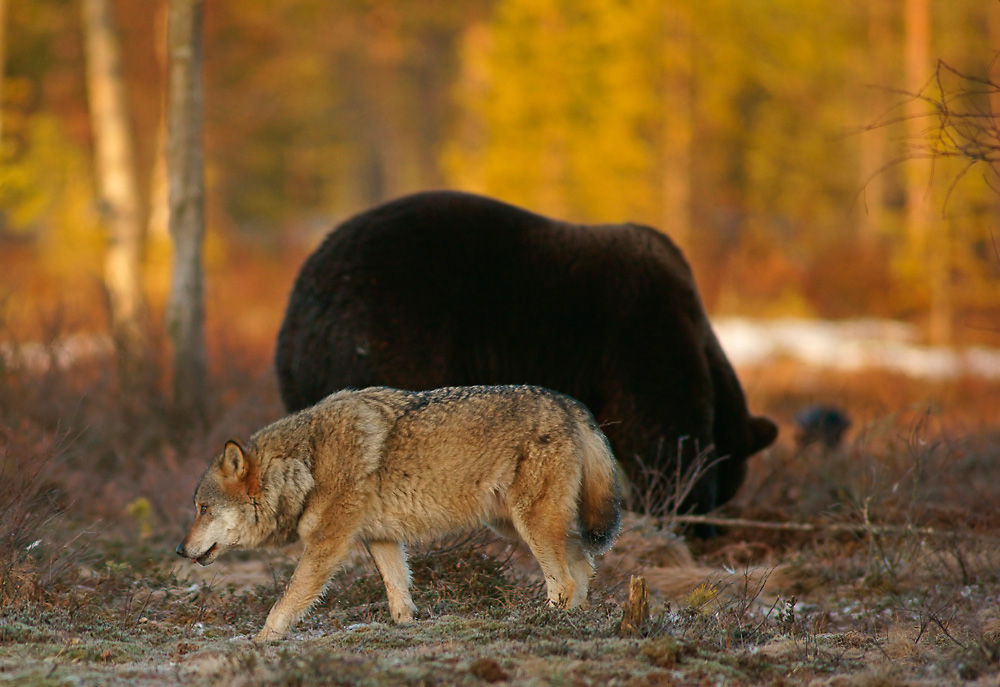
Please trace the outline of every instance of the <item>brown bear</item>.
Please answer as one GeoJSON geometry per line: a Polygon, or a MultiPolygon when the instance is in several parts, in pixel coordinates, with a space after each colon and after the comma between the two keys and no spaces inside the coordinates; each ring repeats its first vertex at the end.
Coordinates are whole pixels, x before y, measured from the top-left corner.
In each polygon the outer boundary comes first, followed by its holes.
{"type": "Polygon", "coordinates": [[[339,225],[304,264],[293,289],[277,342],[276,367],[283,401],[289,411],[297,411],[340,389],[382,385],[411,390],[473,385],[529,384],[547,387],[583,401],[600,422],[637,495],[653,493],[652,480],[685,471],[700,453],[715,460],[686,498],[681,508],[705,513],[731,498],[745,478],[747,458],[774,442],[778,427],[767,418],[750,416],[739,381],[710,327],[689,267],[680,251],[665,235],[649,227],[627,224],[585,226],[554,220],[496,200],[461,192],[421,192],[368,210],[339,225]]]}

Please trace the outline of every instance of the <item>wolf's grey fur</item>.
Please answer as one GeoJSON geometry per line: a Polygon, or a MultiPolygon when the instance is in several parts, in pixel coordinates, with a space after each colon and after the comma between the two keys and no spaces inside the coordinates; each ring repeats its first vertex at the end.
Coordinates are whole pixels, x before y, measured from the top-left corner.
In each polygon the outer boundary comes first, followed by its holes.
{"type": "Polygon", "coordinates": [[[206,566],[227,549],[281,545],[301,538],[306,546],[287,590],[270,612],[258,640],[282,637],[316,600],[355,540],[365,540],[386,584],[391,616],[398,622],[411,622],[415,608],[408,590],[410,580],[404,545],[487,524],[501,534],[523,538],[542,567],[551,604],[572,607],[585,603],[595,555],[611,547],[620,529],[620,489],[615,461],[607,441],[588,409],[573,399],[537,386],[451,387],[418,393],[379,387],[337,392],[315,405],[255,432],[244,447],[231,441],[203,475],[195,493],[196,520],[177,552],[206,566]]]}

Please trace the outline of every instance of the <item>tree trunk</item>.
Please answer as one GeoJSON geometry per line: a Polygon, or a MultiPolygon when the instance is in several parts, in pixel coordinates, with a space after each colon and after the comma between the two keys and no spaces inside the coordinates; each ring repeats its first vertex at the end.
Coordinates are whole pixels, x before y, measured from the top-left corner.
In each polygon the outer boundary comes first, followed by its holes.
{"type": "MultiPolygon", "coordinates": [[[[147,235],[150,242],[164,246],[169,240],[169,184],[166,155],[167,138],[166,113],[166,89],[164,89],[156,132],[156,139],[149,185],[149,212],[147,220],[147,235]]],[[[167,3],[157,3],[154,24],[154,52],[158,69],[161,75],[166,75],[169,69],[167,51],[167,3]]]]}
{"type": "MultiPolygon", "coordinates": [[[[886,157],[888,132],[887,127],[879,122],[862,135],[860,161],[861,165],[860,176],[864,185],[862,215],[858,227],[858,239],[860,250],[868,259],[874,254],[880,234],[885,230],[886,217],[885,206],[885,195],[886,157]]],[[[887,47],[891,45],[892,37],[890,18],[890,8],[878,1],[868,4],[868,38],[866,71],[872,81],[861,104],[864,110],[861,114],[862,119],[882,118],[889,107],[885,89],[892,80],[887,71],[887,65],[891,59],[887,47]]]]}
{"type": "Polygon", "coordinates": [[[167,156],[169,176],[169,228],[175,246],[171,291],[167,312],[167,328],[173,347],[174,404],[179,421],[204,423],[207,360],[204,337],[204,307],[202,253],[204,230],[204,197],[202,131],[202,55],[201,51],[203,0],[170,0],[168,22],[168,49],[169,61],[167,115],[167,156]]]}
{"type": "Polygon", "coordinates": [[[663,92],[664,118],[663,141],[663,224],[663,229],[691,256],[693,238],[691,223],[691,185],[694,117],[693,29],[688,4],[675,2],[665,4],[665,86],[663,92]]]}
{"type": "MultiPolygon", "coordinates": [[[[7,0],[0,0],[0,142],[2,142],[3,126],[3,91],[6,69],[6,22],[7,0]]],[[[1,154],[3,149],[0,149],[1,154]]]]}
{"type": "MultiPolygon", "coordinates": [[[[932,233],[930,192],[933,167],[926,148],[927,113],[925,101],[913,96],[906,106],[907,138],[916,145],[916,156],[908,162],[906,212],[907,234],[911,259],[919,264],[927,281],[930,295],[928,332],[931,342],[938,344],[948,343],[951,338],[951,303],[949,246],[946,222],[937,222],[937,231],[932,233]]],[[[906,0],[904,12],[906,84],[911,94],[918,94],[931,78],[931,68],[929,56],[930,38],[930,0],[906,0]]]]}
{"type": "Polygon", "coordinates": [[[362,83],[367,120],[366,125],[372,170],[369,202],[379,202],[420,189],[420,168],[419,145],[414,124],[404,90],[405,77],[402,68],[405,58],[397,11],[388,2],[376,2],[373,7],[369,20],[367,37],[368,47],[366,70],[362,83]]]}
{"type": "MultiPolygon", "coordinates": [[[[1000,48],[1000,17],[996,12],[988,11],[986,18],[989,40],[989,44],[993,46],[996,51],[991,55],[985,56],[989,60],[988,78],[992,85],[989,88],[989,102],[990,110],[993,120],[986,126],[995,135],[995,140],[1000,139],[1000,48]]],[[[992,226],[1000,226],[1000,192],[994,194],[992,206],[993,210],[992,226]]],[[[999,191],[995,181],[1000,174],[1000,165],[994,161],[991,165],[994,175],[990,180],[991,188],[995,191],[999,191]]],[[[993,230],[993,241],[1000,241],[1000,232],[993,230]]]]}
{"type": "Polygon", "coordinates": [[[102,206],[109,230],[109,239],[105,265],[105,278],[109,296],[113,332],[123,360],[135,360],[142,351],[142,339],[139,321],[143,306],[140,275],[142,226],[132,138],[118,41],[108,0],[83,0],[83,22],[86,45],[87,80],[95,151],[95,159],[102,206]]]}

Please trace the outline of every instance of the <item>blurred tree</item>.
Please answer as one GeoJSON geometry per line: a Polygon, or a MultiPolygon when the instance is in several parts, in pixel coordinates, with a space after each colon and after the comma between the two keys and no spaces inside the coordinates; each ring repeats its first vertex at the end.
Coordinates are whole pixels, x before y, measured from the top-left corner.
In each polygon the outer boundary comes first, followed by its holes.
{"type": "Polygon", "coordinates": [[[909,258],[918,274],[926,280],[930,295],[930,309],[929,336],[934,343],[947,343],[951,338],[951,295],[949,285],[950,262],[947,224],[940,225],[932,233],[930,217],[932,180],[932,161],[928,151],[929,142],[926,136],[925,99],[933,85],[929,78],[931,63],[929,58],[930,42],[930,0],[906,0],[904,8],[906,85],[913,97],[908,100],[906,108],[907,136],[916,148],[907,165],[906,220],[909,258]]]}
{"type": "Polygon", "coordinates": [[[112,12],[108,0],[84,0],[82,6],[86,43],[87,81],[92,118],[95,158],[103,212],[109,229],[105,276],[110,302],[112,328],[121,358],[127,363],[137,361],[144,348],[140,319],[143,307],[140,273],[141,262],[142,224],[128,107],[122,73],[120,50],[112,12]]]}
{"type": "Polygon", "coordinates": [[[157,3],[152,30],[156,69],[161,77],[157,83],[161,85],[158,112],[155,123],[155,132],[151,137],[154,141],[149,169],[147,226],[147,260],[146,265],[147,281],[155,281],[161,288],[169,282],[171,243],[169,224],[170,207],[167,153],[166,75],[169,69],[167,53],[167,0],[162,0],[157,3]]]}
{"type": "Polygon", "coordinates": [[[204,189],[202,139],[202,28],[204,4],[202,0],[169,0],[168,45],[169,65],[167,111],[167,140],[170,199],[170,232],[174,242],[173,279],[167,313],[167,326],[174,352],[173,358],[174,404],[179,418],[189,422],[204,422],[207,361],[204,330],[204,297],[202,255],[204,231],[204,189]]]}
{"type": "MultiPolygon", "coordinates": [[[[860,173],[863,189],[863,212],[858,235],[861,250],[867,258],[875,250],[881,235],[885,233],[887,220],[885,204],[886,188],[885,166],[887,161],[887,129],[883,126],[871,126],[866,130],[861,144],[860,173]]],[[[874,116],[881,117],[889,109],[888,86],[891,82],[892,46],[891,8],[887,3],[873,2],[867,4],[867,46],[863,69],[870,72],[866,86],[866,97],[859,118],[861,122],[874,116]]]]}
{"type": "Polygon", "coordinates": [[[137,153],[146,209],[143,276],[147,296],[151,302],[161,305],[168,300],[172,277],[173,248],[169,225],[170,206],[167,161],[167,129],[166,114],[168,61],[167,50],[167,28],[168,0],[151,0],[140,4],[125,2],[124,6],[128,8],[123,17],[126,54],[131,57],[131,80],[137,87],[132,89],[136,127],[142,141],[137,153]]]}
{"type": "Polygon", "coordinates": [[[663,107],[663,218],[661,225],[685,250],[692,245],[692,167],[694,127],[694,57],[693,24],[690,6],[686,3],[668,2],[664,5],[664,49],[666,53],[664,68],[663,107]]]}
{"type": "Polygon", "coordinates": [[[658,225],[662,220],[661,154],[665,130],[663,84],[665,19],[661,3],[653,0],[502,0],[489,23],[471,26],[465,37],[463,59],[467,69],[461,80],[459,96],[463,114],[456,137],[446,151],[447,176],[452,184],[492,194],[554,215],[596,220],[632,219],[658,225]]]}
{"type": "Polygon", "coordinates": [[[986,131],[986,138],[993,146],[993,154],[990,164],[992,173],[989,179],[990,183],[995,185],[999,202],[1000,200],[1000,185],[996,185],[1000,176],[1000,12],[989,12],[986,19],[990,44],[994,47],[985,77],[987,82],[988,111],[991,116],[983,122],[983,127],[986,131]]]}
{"type": "MultiPolygon", "coordinates": [[[[393,0],[223,0],[205,4],[205,167],[209,236],[205,269],[226,270],[239,251],[274,250],[297,240],[314,241],[335,219],[392,195],[442,184],[484,192],[549,213],[583,221],[637,221],[659,226],[685,244],[709,307],[749,314],[849,315],[860,311],[927,320],[933,297],[930,261],[943,256],[955,326],[971,312],[1000,307],[1000,288],[991,238],[1000,203],[975,174],[955,189],[940,213],[955,161],[936,159],[934,177],[909,193],[909,163],[885,170],[858,196],[859,180],[909,153],[904,94],[932,78],[932,55],[975,78],[984,77],[996,7],[981,0],[925,0],[934,20],[923,69],[915,86],[906,79],[906,3],[817,0],[432,0],[415,4],[393,0]],[[926,232],[907,233],[907,196],[927,198],[926,232]],[[888,126],[850,136],[886,111],[888,126]],[[929,242],[922,254],[914,250],[917,235],[929,242]]],[[[60,0],[10,3],[3,136],[7,151],[0,190],[9,236],[67,273],[82,267],[66,259],[93,218],[66,210],[91,186],[91,174],[68,179],[62,169],[85,153],[90,139],[76,5],[60,0]]],[[[164,79],[153,49],[157,11],[167,0],[116,1],[141,197],[155,195],[154,152],[164,79]]],[[[167,262],[150,249],[144,258],[147,294],[156,299],[149,267],[167,262]]],[[[929,146],[933,104],[924,102],[920,145],[929,146]]],[[[968,101],[989,108],[988,95],[968,101]]],[[[97,242],[79,255],[99,255],[97,242]]]]}
{"type": "MultiPolygon", "coordinates": [[[[93,168],[86,151],[67,136],[58,119],[47,113],[32,117],[16,132],[21,145],[31,153],[11,155],[0,166],[0,205],[3,209],[8,227],[3,237],[14,242],[34,246],[38,256],[35,264],[19,266],[19,272],[33,272],[44,278],[60,277],[56,282],[92,269],[98,271],[106,255],[103,241],[95,240],[102,228],[93,210],[94,192],[92,181],[93,168]]],[[[28,286],[40,288],[39,278],[17,286],[22,296],[28,296],[28,286]]],[[[45,296],[54,297],[67,290],[57,287],[40,290],[45,296]]]]}
{"type": "Polygon", "coordinates": [[[266,244],[287,239],[302,228],[328,227],[329,220],[399,194],[444,184],[438,158],[456,109],[451,88],[460,57],[454,47],[464,27],[481,13],[491,0],[429,0],[419,3],[402,3],[397,0],[350,0],[334,5],[322,0],[288,0],[279,3],[250,0],[240,3],[209,3],[205,39],[211,47],[211,59],[207,65],[206,153],[209,170],[222,168],[213,161],[225,161],[225,173],[212,176],[211,192],[219,198],[223,219],[247,238],[266,244]]]}
{"type": "Polygon", "coordinates": [[[80,318],[71,324],[96,326],[108,312],[106,306],[97,311],[90,300],[95,282],[102,282],[107,227],[100,224],[95,209],[94,168],[90,153],[91,140],[83,66],[82,23],[78,6],[50,0],[7,4],[6,52],[3,75],[3,130],[0,151],[0,208],[4,217],[0,231],[0,269],[5,291],[12,292],[14,301],[36,309],[33,298],[45,304],[74,304],[65,310],[80,318]]]}
{"type": "MultiPolygon", "coordinates": [[[[3,132],[3,94],[6,71],[6,34],[7,22],[6,18],[7,10],[7,0],[0,0],[0,142],[2,142],[3,132]]],[[[2,147],[0,147],[0,154],[2,154],[2,147]]],[[[0,222],[2,222],[2,217],[0,217],[0,222]]]]}

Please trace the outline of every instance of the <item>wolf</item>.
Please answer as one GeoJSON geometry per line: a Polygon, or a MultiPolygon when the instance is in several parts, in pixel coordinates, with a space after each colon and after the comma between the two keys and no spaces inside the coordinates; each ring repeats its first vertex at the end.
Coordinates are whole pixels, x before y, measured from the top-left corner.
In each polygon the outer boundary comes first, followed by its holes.
{"type": "Polygon", "coordinates": [[[279,546],[302,539],[304,550],[284,594],[271,609],[256,641],[282,638],[323,593],[333,573],[358,539],[366,544],[383,579],[391,617],[397,623],[412,622],[414,615],[405,545],[487,525],[502,536],[522,538],[542,568],[550,604],[568,609],[585,604],[595,556],[608,550],[620,532],[621,492],[616,461],[606,438],[588,409],[576,400],[541,387],[519,386],[455,387],[416,392],[380,387],[342,391],[253,433],[244,445],[231,440],[202,476],[194,492],[195,520],[176,553],[207,566],[228,549],[279,546]]]}
{"type": "Polygon", "coordinates": [[[681,251],[662,231],[635,224],[582,225],[542,216],[491,198],[453,191],[428,191],[400,198],[367,210],[341,223],[303,264],[292,290],[277,342],[275,364],[282,398],[289,413],[299,410],[340,389],[380,385],[414,390],[481,384],[532,384],[556,390],[584,403],[599,421],[637,494],[656,492],[659,476],[689,473],[702,457],[707,466],[678,510],[709,512],[732,498],[746,478],[748,458],[775,442],[778,426],[767,417],[751,415],[739,380],[712,329],[691,270],[681,251]]]}

